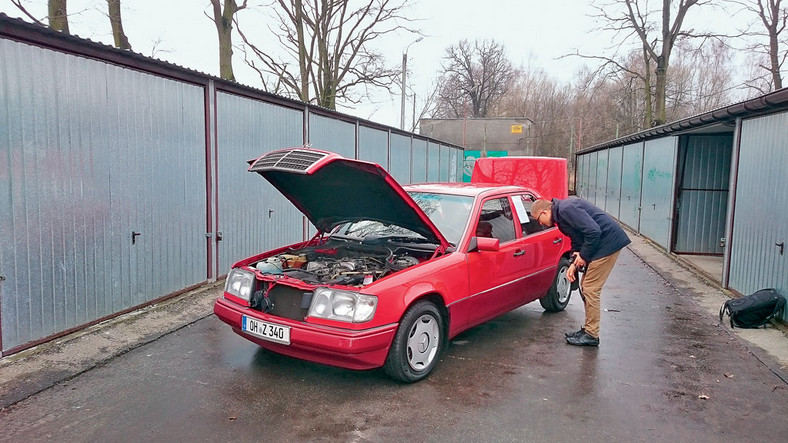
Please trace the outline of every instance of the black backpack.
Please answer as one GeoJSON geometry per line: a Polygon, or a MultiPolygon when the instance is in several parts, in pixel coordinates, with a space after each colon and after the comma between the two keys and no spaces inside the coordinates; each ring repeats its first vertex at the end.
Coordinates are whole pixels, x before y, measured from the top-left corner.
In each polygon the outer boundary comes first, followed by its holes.
{"type": "Polygon", "coordinates": [[[761,289],[752,294],[741,298],[728,300],[722,306],[720,310],[719,317],[721,322],[725,313],[729,314],[731,327],[750,328],[757,328],[765,324],[783,311],[786,301],[775,289],[761,289]]]}

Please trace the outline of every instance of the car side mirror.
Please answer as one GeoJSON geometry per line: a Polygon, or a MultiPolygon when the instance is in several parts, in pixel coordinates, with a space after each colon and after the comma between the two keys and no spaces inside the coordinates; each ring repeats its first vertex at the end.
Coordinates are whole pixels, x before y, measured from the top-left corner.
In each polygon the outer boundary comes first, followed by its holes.
{"type": "Polygon", "coordinates": [[[499,239],[495,238],[483,237],[473,237],[470,242],[468,252],[485,251],[499,251],[500,248],[499,243],[499,239]]]}

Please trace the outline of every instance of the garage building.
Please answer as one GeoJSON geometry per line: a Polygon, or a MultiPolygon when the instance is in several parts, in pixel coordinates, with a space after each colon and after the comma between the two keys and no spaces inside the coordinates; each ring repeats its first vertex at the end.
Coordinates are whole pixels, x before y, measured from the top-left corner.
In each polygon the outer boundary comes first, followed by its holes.
{"type": "Polygon", "coordinates": [[[580,150],[576,155],[576,194],[605,210],[635,232],[649,239],[669,253],[699,269],[726,288],[740,294],[748,294],[762,288],[775,288],[784,296],[788,295],[788,192],[785,187],[788,168],[788,87],[777,91],[719,109],[580,150]]]}

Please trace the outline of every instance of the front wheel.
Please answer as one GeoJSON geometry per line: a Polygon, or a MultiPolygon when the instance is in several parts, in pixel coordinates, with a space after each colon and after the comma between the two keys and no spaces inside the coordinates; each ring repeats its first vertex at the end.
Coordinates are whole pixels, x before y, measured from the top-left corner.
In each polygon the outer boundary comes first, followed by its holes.
{"type": "Polygon", "coordinates": [[[441,312],[434,304],[428,301],[419,301],[410,308],[403,317],[394,339],[384,366],[384,371],[391,377],[400,381],[411,383],[425,378],[432,370],[445,346],[445,342],[443,320],[441,312]]]}
{"type": "Polygon", "coordinates": [[[541,305],[547,312],[558,312],[565,309],[569,302],[572,289],[572,284],[568,279],[566,274],[571,262],[568,258],[562,257],[559,262],[557,274],[551,286],[546,295],[539,299],[541,305]]]}

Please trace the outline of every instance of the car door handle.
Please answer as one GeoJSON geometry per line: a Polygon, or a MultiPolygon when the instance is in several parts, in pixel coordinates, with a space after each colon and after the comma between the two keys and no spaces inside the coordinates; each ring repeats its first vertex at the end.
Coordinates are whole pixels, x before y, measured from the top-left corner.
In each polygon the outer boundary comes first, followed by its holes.
{"type": "Polygon", "coordinates": [[[564,240],[561,238],[556,238],[553,242],[553,244],[557,244],[562,242],[564,240]]]}
{"type": "Polygon", "coordinates": [[[518,257],[516,256],[521,256],[525,254],[525,250],[521,250],[514,252],[513,256],[518,257]]]}

